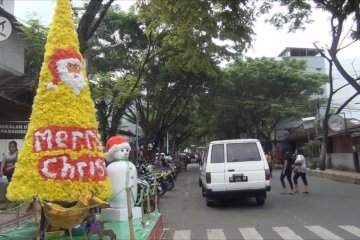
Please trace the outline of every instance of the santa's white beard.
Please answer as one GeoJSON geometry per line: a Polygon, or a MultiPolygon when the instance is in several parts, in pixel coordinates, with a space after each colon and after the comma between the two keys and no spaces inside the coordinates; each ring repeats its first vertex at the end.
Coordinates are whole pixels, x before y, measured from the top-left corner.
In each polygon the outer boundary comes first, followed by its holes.
{"type": "Polygon", "coordinates": [[[76,95],[80,93],[80,90],[84,88],[87,84],[82,73],[77,73],[61,72],[59,74],[61,81],[65,83],[68,87],[72,88],[74,92],[76,95]]]}

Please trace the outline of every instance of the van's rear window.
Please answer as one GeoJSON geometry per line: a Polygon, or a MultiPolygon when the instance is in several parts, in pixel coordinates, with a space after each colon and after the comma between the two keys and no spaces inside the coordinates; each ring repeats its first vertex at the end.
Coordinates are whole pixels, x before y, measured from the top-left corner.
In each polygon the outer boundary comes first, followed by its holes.
{"type": "Polygon", "coordinates": [[[213,145],[211,151],[211,163],[223,163],[225,161],[224,158],[224,145],[222,144],[215,144],[217,145],[213,145]]]}
{"type": "Polygon", "coordinates": [[[254,161],[260,161],[261,159],[260,155],[259,150],[256,143],[232,143],[226,145],[227,149],[227,162],[235,162],[254,161]]]}

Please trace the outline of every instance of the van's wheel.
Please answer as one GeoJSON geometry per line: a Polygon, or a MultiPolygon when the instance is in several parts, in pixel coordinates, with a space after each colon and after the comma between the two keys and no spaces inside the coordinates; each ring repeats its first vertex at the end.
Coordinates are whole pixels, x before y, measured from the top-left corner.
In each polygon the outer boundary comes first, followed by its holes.
{"type": "Polygon", "coordinates": [[[256,198],[256,204],[260,206],[264,205],[265,201],[265,199],[260,198],[256,198]]]}
{"type": "Polygon", "coordinates": [[[208,195],[204,196],[206,197],[206,205],[209,207],[213,207],[214,205],[214,200],[210,199],[208,195]]]}

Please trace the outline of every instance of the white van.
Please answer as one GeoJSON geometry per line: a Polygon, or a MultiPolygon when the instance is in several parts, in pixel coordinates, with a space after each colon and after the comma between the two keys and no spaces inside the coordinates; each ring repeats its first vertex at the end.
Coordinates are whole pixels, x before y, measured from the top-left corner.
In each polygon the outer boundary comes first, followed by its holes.
{"type": "Polygon", "coordinates": [[[259,140],[255,139],[237,139],[231,140],[212,141],[206,148],[200,166],[200,175],[199,184],[202,189],[202,193],[206,198],[207,206],[211,206],[214,201],[227,196],[236,197],[255,197],[257,205],[264,205],[266,197],[266,191],[270,191],[270,173],[268,164],[266,160],[265,155],[259,140]]]}

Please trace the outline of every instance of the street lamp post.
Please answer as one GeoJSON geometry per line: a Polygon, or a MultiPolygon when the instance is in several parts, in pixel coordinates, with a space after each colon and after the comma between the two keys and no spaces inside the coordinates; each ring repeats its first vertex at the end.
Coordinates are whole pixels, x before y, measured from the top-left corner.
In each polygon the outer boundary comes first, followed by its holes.
{"type": "Polygon", "coordinates": [[[137,162],[138,160],[138,153],[139,149],[138,151],[139,145],[138,140],[139,136],[138,129],[139,121],[137,113],[136,116],[136,123],[135,130],[136,134],[135,149],[136,156],[135,157],[137,162]]]}

